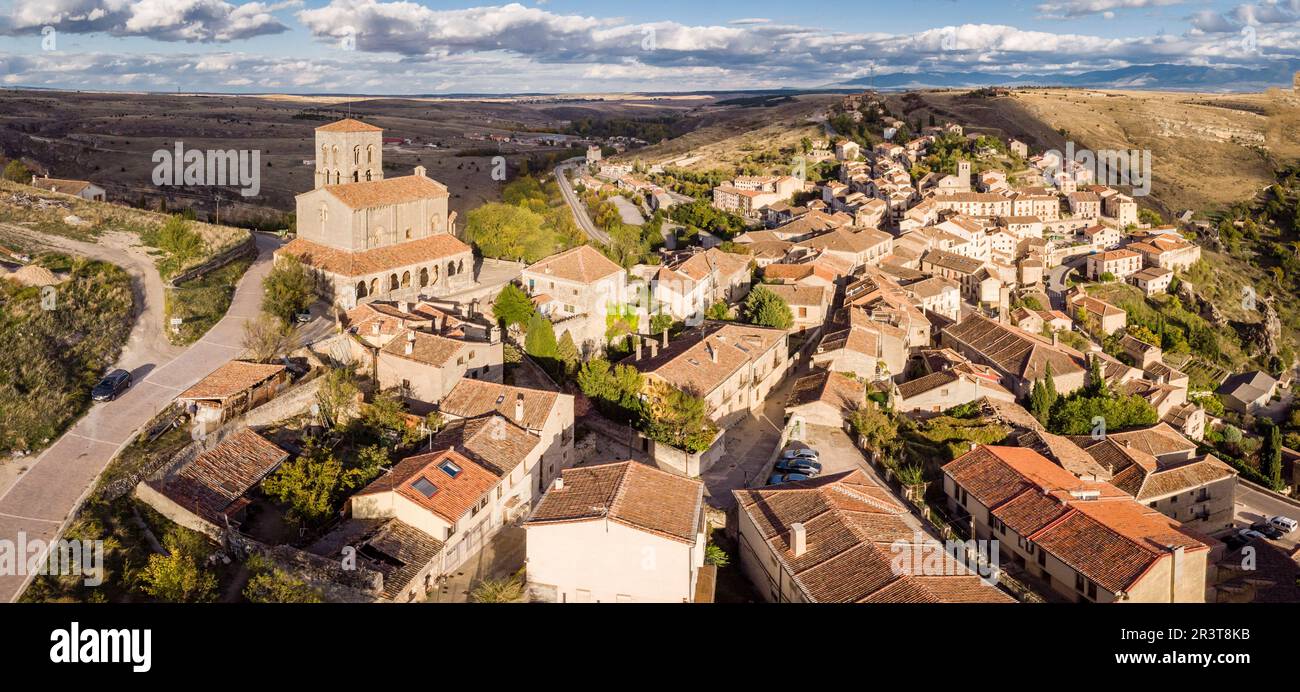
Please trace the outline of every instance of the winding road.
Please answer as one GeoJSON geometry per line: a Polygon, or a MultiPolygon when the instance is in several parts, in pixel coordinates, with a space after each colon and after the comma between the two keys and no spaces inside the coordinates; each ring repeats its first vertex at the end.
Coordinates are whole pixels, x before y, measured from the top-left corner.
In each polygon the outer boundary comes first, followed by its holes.
{"type": "MultiPolygon", "coordinates": [[[[277,238],[256,235],[259,256],[239,282],[227,314],[200,340],[187,348],[169,345],[163,331],[163,286],[152,257],[127,234],[108,234],[98,243],[87,243],[6,226],[3,230],[24,235],[49,246],[122,266],[132,277],[137,299],[137,319],[117,366],[132,372],[135,384],[116,401],[93,404],[86,414],[55,442],[33,460],[22,460],[28,467],[10,486],[0,488],[0,538],[20,546],[35,540],[52,541],[60,534],[109,462],[133,439],[134,435],[181,392],[229,360],[240,355],[244,321],[259,315],[263,279],[270,269],[271,254],[279,245],[277,238]]],[[[0,601],[16,601],[32,576],[24,574],[0,574],[0,601]]]]}
{"type": "Polygon", "coordinates": [[[580,229],[591,239],[602,244],[610,244],[609,235],[593,223],[588,214],[586,209],[569,182],[566,173],[585,162],[585,158],[576,157],[562,162],[555,167],[554,174],[558,185],[565,200],[568,204],[580,229]]]}

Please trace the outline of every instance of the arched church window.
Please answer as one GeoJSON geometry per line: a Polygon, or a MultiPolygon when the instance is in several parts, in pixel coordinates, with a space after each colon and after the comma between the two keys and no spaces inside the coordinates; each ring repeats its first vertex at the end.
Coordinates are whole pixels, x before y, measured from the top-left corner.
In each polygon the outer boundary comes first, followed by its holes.
{"type": "Polygon", "coordinates": [[[429,273],[427,268],[421,268],[419,275],[419,286],[422,288],[427,287],[429,283],[429,273]]]}
{"type": "Polygon", "coordinates": [[[392,291],[398,290],[400,285],[398,277],[395,273],[390,275],[389,282],[389,290],[392,291]]]}

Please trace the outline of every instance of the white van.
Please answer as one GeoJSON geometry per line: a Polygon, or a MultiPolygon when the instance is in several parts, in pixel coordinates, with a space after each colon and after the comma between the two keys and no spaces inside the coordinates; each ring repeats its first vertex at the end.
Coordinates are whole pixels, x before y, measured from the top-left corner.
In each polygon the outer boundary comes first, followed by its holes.
{"type": "Polygon", "coordinates": [[[1297,529],[1298,523],[1295,519],[1283,516],[1274,516],[1269,519],[1269,524],[1287,533],[1289,533],[1297,529]]]}

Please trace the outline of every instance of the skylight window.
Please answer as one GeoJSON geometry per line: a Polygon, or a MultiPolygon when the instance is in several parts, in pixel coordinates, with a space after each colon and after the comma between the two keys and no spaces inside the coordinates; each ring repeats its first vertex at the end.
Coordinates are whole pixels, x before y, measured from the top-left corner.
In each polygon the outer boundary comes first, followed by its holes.
{"type": "Polygon", "coordinates": [[[438,490],[437,486],[426,478],[422,477],[412,483],[412,487],[427,498],[432,497],[438,490]]]}
{"type": "Polygon", "coordinates": [[[457,477],[462,471],[461,467],[449,460],[446,460],[439,464],[439,468],[452,478],[457,477]]]}

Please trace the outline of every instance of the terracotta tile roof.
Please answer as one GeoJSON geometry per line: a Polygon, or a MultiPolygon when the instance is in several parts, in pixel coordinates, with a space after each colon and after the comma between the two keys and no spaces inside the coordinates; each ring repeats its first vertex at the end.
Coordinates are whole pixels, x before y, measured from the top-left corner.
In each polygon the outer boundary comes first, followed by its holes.
{"type": "Polygon", "coordinates": [[[622,271],[622,268],[589,245],[581,245],[543,259],[528,267],[524,272],[533,274],[551,276],[560,279],[585,284],[592,284],[602,279],[622,271]]]}
{"type": "Polygon", "coordinates": [[[984,266],[984,261],[941,250],[929,250],[923,255],[922,262],[966,274],[973,274],[984,266]]]}
{"type": "Polygon", "coordinates": [[[1140,501],[1145,502],[1184,492],[1192,491],[1214,482],[1237,475],[1237,471],[1210,454],[1198,460],[1167,468],[1152,470],[1135,463],[1116,476],[1111,482],[1140,501]]]}
{"type": "Polygon", "coordinates": [[[763,286],[784,300],[788,306],[797,307],[807,307],[812,306],[829,307],[831,296],[828,287],[799,285],[793,284],[768,284],[763,286]]]}
{"type": "Polygon", "coordinates": [[[1138,253],[1125,249],[1117,249],[1090,256],[1090,258],[1094,258],[1098,261],[1107,262],[1125,259],[1141,257],[1138,253]]]}
{"type": "Polygon", "coordinates": [[[493,413],[471,419],[457,420],[450,423],[433,438],[433,449],[454,449],[485,465],[502,477],[507,476],[527,458],[541,443],[541,439],[499,414],[493,413]]]}
{"type": "Polygon", "coordinates": [[[823,370],[817,370],[812,373],[796,380],[786,405],[788,409],[820,401],[836,407],[846,414],[854,410],[866,400],[867,387],[864,383],[840,373],[823,370]]]}
{"type": "Polygon", "coordinates": [[[277,255],[294,256],[308,266],[333,274],[346,277],[360,277],[462,255],[468,256],[472,251],[468,246],[450,234],[440,233],[416,240],[406,241],[393,245],[352,252],[320,244],[298,237],[276,251],[277,255]]]}
{"type": "Polygon", "coordinates": [[[423,508],[432,512],[450,523],[457,522],[487,493],[501,481],[501,475],[451,449],[404,458],[388,471],[356,494],[360,496],[395,492],[423,508]],[[461,470],[454,477],[439,466],[448,460],[461,470]],[[416,487],[422,481],[429,483],[434,490],[431,496],[416,487]]]}
{"type": "Polygon", "coordinates": [[[1083,481],[1032,450],[1007,447],[981,446],[943,466],[943,472],[990,511],[991,515],[1016,531],[1018,526],[1029,532],[1023,536],[1107,590],[1116,593],[1129,590],[1158,561],[1167,557],[1171,548],[1180,547],[1191,551],[1208,550],[1208,546],[1193,532],[1183,529],[1181,524],[1141,504],[1109,483],[1083,481]],[[1057,510],[1048,505],[1048,501],[1057,504],[1057,510]]]}
{"type": "Polygon", "coordinates": [[[397,519],[388,519],[379,523],[352,542],[358,549],[357,554],[369,568],[379,572],[383,575],[383,587],[381,592],[384,598],[394,600],[406,593],[412,582],[424,568],[435,560],[442,551],[445,544],[426,533],[397,519]],[[374,559],[380,556],[384,559],[374,559]]]}
{"type": "Polygon", "coordinates": [[[1118,314],[1126,314],[1125,311],[1103,300],[1084,294],[1080,294],[1069,300],[1077,307],[1084,309],[1088,312],[1104,316],[1112,316],[1118,314]]]}
{"type": "Polygon", "coordinates": [[[288,453],[248,428],[244,428],[211,449],[202,453],[173,476],[162,481],[148,483],[177,503],[220,526],[224,526],[222,517],[243,495],[288,458],[288,453]]]}
{"type": "Polygon", "coordinates": [[[315,131],[324,132],[355,132],[382,131],[382,128],[365,123],[355,119],[347,118],[317,127],[315,131]]]}
{"type": "Polygon", "coordinates": [[[740,510],[747,515],[780,563],[792,574],[794,582],[809,601],[822,603],[869,602],[1012,602],[1009,598],[948,558],[942,571],[953,576],[927,577],[911,574],[909,561],[903,560],[902,570],[895,570],[898,541],[921,550],[916,542],[918,531],[907,521],[908,511],[859,469],[809,480],[755,489],[733,490],[740,510]],[[806,552],[796,557],[790,543],[791,525],[801,522],[806,530],[806,552]]]}
{"type": "Polygon", "coordinates": [[[586,521],[604,518],[684,543],[694,544],[701,529],[704,485],[700,481],[679,476],[633,461],[625,461],[602,465],[570,468],[562,470],[563,488],[549,488],[525,524],[530,527],[556,523],[586,521]]]}
{"type": "Polygon", "coordinates": [[[880,245],[893,242],[893,236],[885,232],[874,229],[865,229],[854,231],[844,228],[840,228],[796,244],[816,250],[856,254],[868,251],[880,245]]]}
{"type": "Polygon", "coordinates": [[[276,376],[285,370],[285,366],[277,364],[261,364],[242,361],[229,361],[202,379],[177,397],[179,399],[226,399],[247,391],[267,380],[276,376]]]}
{"type": "Polygon", "coordinates": [[[531,430],[542,430],[561,398],[560,394],[550,391],[517,387],[478,380],[462,378],[443,399],[439,404],[439,410],[445,414],[462,418],[475,418],[494,412],[531,430]],[[522,394],[524,404],[523,417],[516,422],[516,402],[522,394]]]}
{"type": "MultiPolygon", "coordinates": [[[[1122,445],[1126,444],[1134,450],[1156,458],[1174,454],[1184,454],[1197,449],[1197,444],[1184,436],[1167,423],[1162,422],[1148,428],[1123,432],[1108,432],[1106,441],[1112,444],[1122,445]]],[[[1092,446],[1100,443],[1088,436],[1079,436],[1071,439],[1090,451],[1092,446]]]]}
{"type": "Polygon", "coordinates": [[[89,181],[68,179],[60,179],[45,177],[35,179],[33,186],[43,190],[72,195],[78,195],[93,184],[89,181]]]}
{"type": "Polygon", "coordinates": [[[469,343],[421,331],[405,330],[392,339],[381,349],[381,353],[406,359],[436,367],[446,366],[464,350],[470,347],[469,343]],[[406,353],[407,343],[411,344],[411,353],[406,353]]]}
{"type": "Polygon", "coordinates": [[[1064,346],[1054,345],[1017,328],[1004,325],[976,313],[971,313],[965,319],[944,329],[945,343],[948,338],[955,340],[971,351],[978,354],[1001,371],[1029,381],[1037,380],[1045,376],[1049,364],[1055,377],[1086,371],[1083,354],[1064,346]]]}
{"type": "Polygon", "coordinates": [[[320,189],[334,197],[350,209],[367,209],[429,199],[446,198],[449,194],[447,188],[439,182],[422,175],[411,175],[373,181],[351,182],[326,186],[320,189]]]}
{"type": "Polygon", "coordinates": [[[645,374],[657,377],[682,390],[701,396],[706,396],[744,367],[757,362],[787,338],[787,331],[741,324],[705,321],[702,325],[682,333],[656,356],[647,356],[638,361],[634,353],[620,363],[631,365],[645,374]]]}

